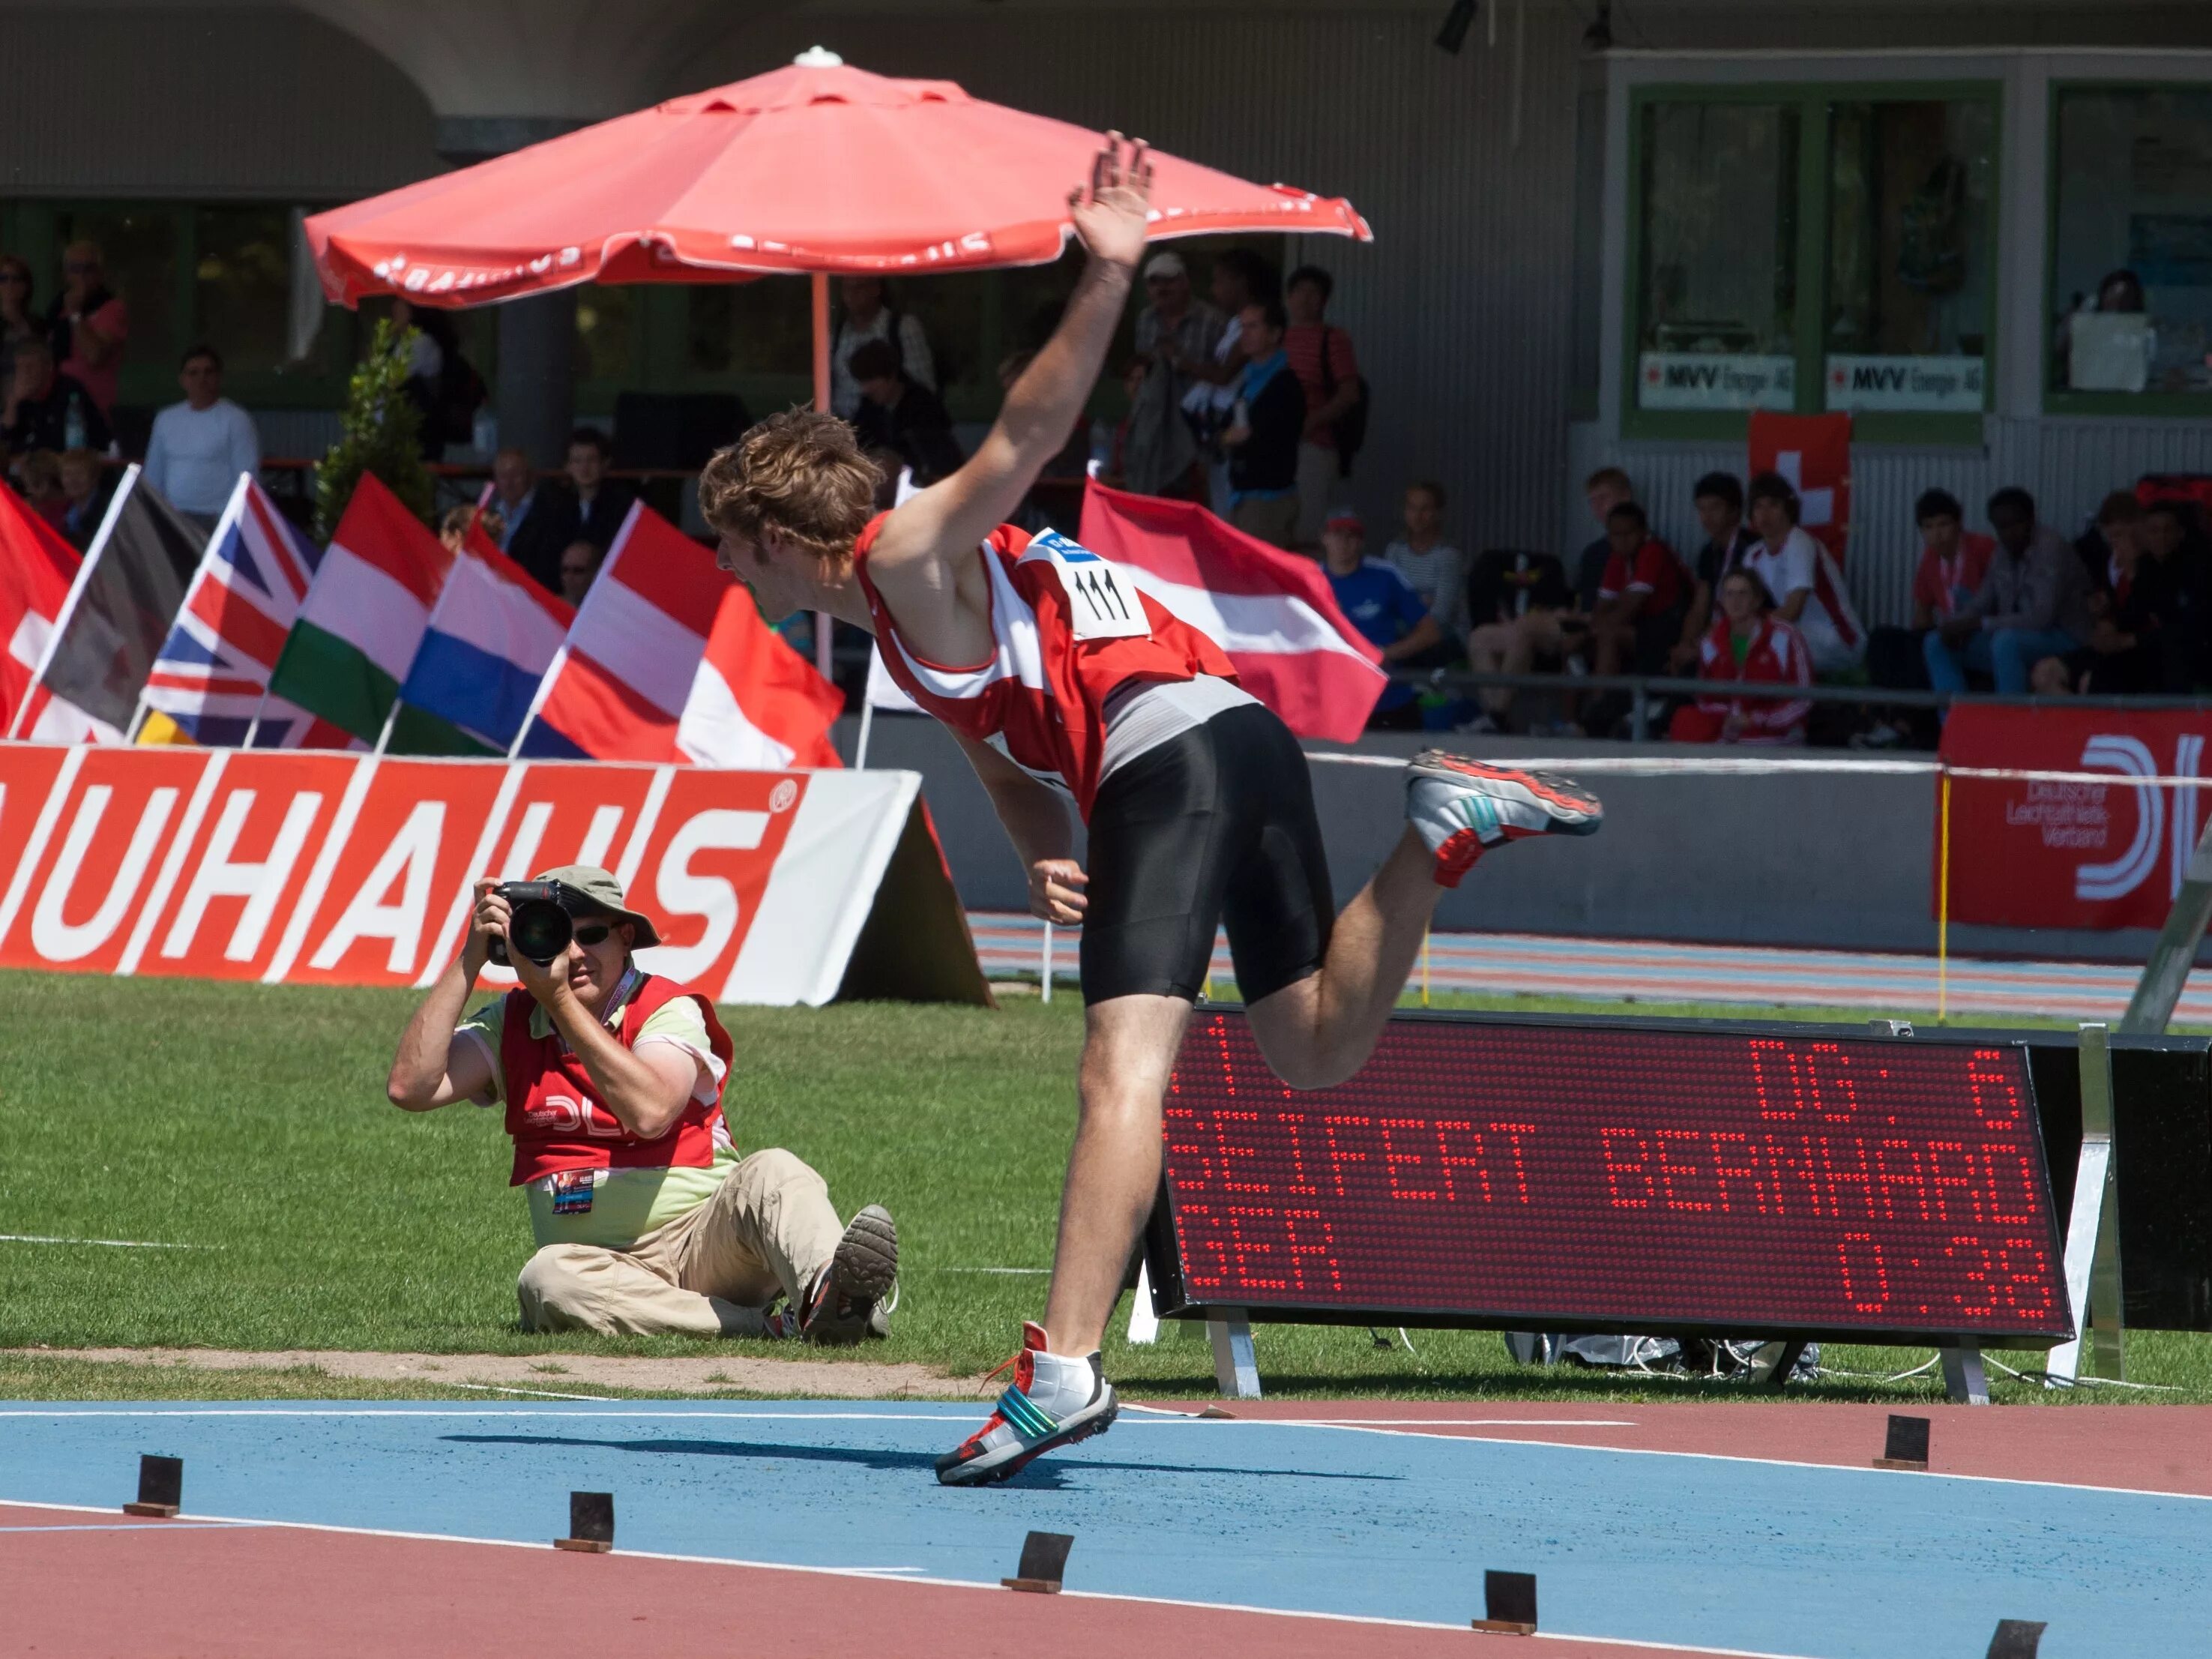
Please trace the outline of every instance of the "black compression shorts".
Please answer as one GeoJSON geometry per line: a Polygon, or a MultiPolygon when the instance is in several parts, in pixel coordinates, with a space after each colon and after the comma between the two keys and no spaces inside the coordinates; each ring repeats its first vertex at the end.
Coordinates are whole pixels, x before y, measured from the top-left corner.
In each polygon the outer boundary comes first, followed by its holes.
{"type": "Polygon", "coordinates": [[[1310,975],[1321,966],[1334,917],[1334,903],[1305,757],[1287,727],[1263,706],[1238,706],[1145,752],[1110,773],[1097,792],[1089,824],[1088,901],[1080,945],[1081,985],[1087,1004],[1135,994],[1172,995],[1195,1001],[1206,977],[1218,924],[1225,924],[1238,986],[1248,1005],[1310,975]]]}

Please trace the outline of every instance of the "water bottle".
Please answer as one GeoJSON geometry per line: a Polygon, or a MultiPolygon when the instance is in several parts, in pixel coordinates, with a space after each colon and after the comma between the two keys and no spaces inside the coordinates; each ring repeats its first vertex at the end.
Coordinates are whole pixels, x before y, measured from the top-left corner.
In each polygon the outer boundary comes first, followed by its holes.
{"type": "Polygon", "coordinates": [[[64,441],[64,447],[71,451],[85,446],[87,432],[79,398],[73,393],[70,396],[66,407],[64,441]]]}

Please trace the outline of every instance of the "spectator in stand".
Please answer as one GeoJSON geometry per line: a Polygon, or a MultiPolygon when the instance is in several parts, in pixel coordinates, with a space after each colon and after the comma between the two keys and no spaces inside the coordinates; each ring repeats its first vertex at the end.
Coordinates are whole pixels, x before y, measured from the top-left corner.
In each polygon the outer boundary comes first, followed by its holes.
{"type": "Polygon", "coordinates": [[[606,550],[598,542],[587,537],[580,537],[562,550],[560,567],[561,597],[573,606],[580,606],[597,575],[606,550]]]}
{"type": "Polygon", "coordinates": [[[2033,496],[2019,487],[2005,487],[1990,496],[1986,511],[1997,544],[1980,586],[1972,598],[1924,638],[1924,654],[1931,685],[1940,692],[1964,693],[1970,670],[1990,673],[1999,696],[2021,696],[2029,690],[2031,672],[2042,658],[2066,655],[2087,641],[2092,630],[2087,575],[2071,544],[2053,529],[2038,523],[2033,496]]]}
{"type": "Polygon", "coordinates": [[[1607,465],[1596,470],[1584,481],[1585,499],[1600,533],[1597,538],[1583,547],[1572,570],[1577,611],[1585,617],[1595,614],[1598,605],[1600,588],[1613,551],[1607,531],[1610,514],[1614,507],[1634,499],[1633,485],[1627,474],[1619,467],[1607,465]]]}
{"type": "MultiPolygon", "coordinates": [[[[1274,268],[1258,254],[1244,248],[1230,248],[1215,257],[1210,277],[1210,300],[1227,321],[1214,347],[1211,362],[1190,366],[1190,372],[1198,382],[1185,397],[1184,412],[1218,453],[1218,434],[1229,423],[1246,357],[1242,339],[1242,312],[1249,305],[1279,298],[1279,282],[1274,268]]],[[[1229,518],[1231,486],[1226,457],[1217,453],[1206,459],[1209,501],[1216,517],[1229,518]]]]}
{"type": "Polygon", "coordinates": [[[1298,546],[1313,547],[1324,515],[1351,476],[1351,457],[1346,453],[1340,423],[1354,410],[1361,398],[1359,372],[1350,335],[1326,321],[1324,313],[1334,291],[1334,276],[1320,267],[1307,264],[1291,271],[1285,289],[1289,325],[1285,343],[1291,366],[1304,390],[1308,408],[1298,460],[1298,546]]]}
{"type": "Polygon", "coordinates": [[[1743,564],[1759,577],[1783,620],[1791,623],[1804,638],[1818,674],[1847,672],[1858,665],[1865,646],[1863,631],[1832,557],[1800,525],[1801,505],[1795,488],[1779,474],[1768,472],[1753,478],[1747,494],[1750,521],[1760,541],[1745,553],[1743,564]]]}
{"type": "Polygon", "coordinates": [[[46,328],[33,310],[33,279],[29,262],[14,254],[0,254],[0,386],[9,384],[14,353],[18,345],[33,339],[46,337],[46,328]]]}
{"type": "MultiPolygon", "coordinates": [[[[1995,547],[1992,538],[1963,530],[1963,508],[1955,496],[1941,488],[1930,488],[1915,503],[1916,525],[1923,544],[1911,587],[1912,615],[1911,627],[1878,626],[1869,635],[1866,658],[1869,678],[1875,685],[1894,690],[1929,690],[1926,664],[1925,641],[1929,632],[1951,617],[1978,591],[1995,547]]],[[[1914,718],[1901,714],[1880,721],[1851,738],[1852,747],[1889,748],[1907,741],[1913,736],[1914,718]]]]}
{"type": "Polygon", "coordinates": [[[891,347],[898,372],[908,381],[934,393],[939,390],[939,377],[925,329],[919,318],[898,309],[883,278],[856,274],[841,278],[842,313],[832,341],[832,410],[845,419],[853,421],[860,412],[864,393],[850,367],[851,353],[867,341],[881,341],[891,347]]]}
{"type": "Polygon", "coordinates": [[[526,453],[509,446],[498,451],[493,461],[494,501],[502,527],[494,533],[487,516],[484,529],[496,539],[500,547],[548,592],[560,592],[560,554],[572,538],[573,517],[563,492],[539,480],[526,453]]]}
{"type": "Polygon", "coordinates": [[[0,410],[0,452],[15,455],[38,448],[58,453],[68,448],[86,447],[106,453],[113,441],[106,416],[94,398],[79,381],[58,370],[52,345],[45,339],[30,339],[21,343],[15,353],[12,380],[0,410]]]}
{"type": "Polygon", "coordinates": [[[442,459],[447,445],[473,443],[473,411],[486,398],[483,383],[461,353],[453,319],[449,313],[428,307],[416,307],[402,295],[392,301],[391,319],[394,330],[413,329],[404,391],[420,415],[422,453],[430,461],[442,459]]]}
{"type": "Polygon", "coordinates": [[[2129,491],[2108,494],[2095,517],[2094,533],[2106,553],[2088,598],[2092,629],[2087,644],[2076,652],[2045,658],[2034,665],[2031,688],[2041,695],[2094,694],[2099,695],[2187,694],[2195,678],[2207,572],[2182,551],[2182,538],[2149,532],[2149,515],[2129,491]]]}
{"type": "Polygon", "coordinates": [[[1595,673],[1654,673],[1662,669],[1680,630],[1690,586],[1680,560],[1665,543],[1650,534],[1645,511],[1633,501],[1615,504],[1607,516],[1609,558],[1600,585],[1598,605],[1591,619],[1595,673]]]}
{"type": "Polygon", "coordinates": [[[1184,406],[1212,365],[1226,319],[1210,305],[1194,301],[1186,266],[1179,253],[1163,252],[1150,256],[1143,272],[1148,303],[1137,317],[1133,338],[1142,374],[1135,379],[1122,466],[1127,488],[1137,493],[1198,501],[1209,499],[1200,447],[1184,406]]]}
{"type": "Polygon", "coordinates": [[[1698,555],[1691,597],[1685,615],[1682,635],[1669,653],[1667,671],[1678,675],[1695,671],[1701,660],[1704,641],[1714,621],[1716,597],[1720,579],[1739,565],[1758,537],[1743,521],[1744,497],[1741,482],[1732,473],[1716,471],[1703,475],[1693,486],[1693,506],[1706,539],[1698,555]]]}
{"type": "Polygon", "coordinates": [[[100,458],[91,449],[81,447],[65,451],[59,459],[59,481],[64,504],[60,528],[63,534],[79,551],[88,550],[103,519],[108,498],[100,458]]]}
{"type": "MultiPolygon", "coordinates": [[[[1804,638],[1794,626],[1774,612],[1763,583],[1750,569],[1739,566],[1723,575],[1718,588],[1719,617],[1700,643],[1700,679],[1715,682],[1810,686],[1812,680],[1811,658],[1804,638]]],[[[1805,740],[1809,701],[1701,694],[1695,703],[1675,710],[1669,735],[1677,741],[1801,745],[1805,740]]]]}
{"type": "Polygon", "coordinates": [[[887,341],[871,338],[856,346],[847,366],[863,392],[861,405],[852,420],[865,449],[894,451],[918,488],[932,484],[957,471],[966,458],[954,434],[951,416],[933,391],[907,378],[901,370],[897,353],[887,341]]]}
{"type": "Polygon", "coordinates": [[[175,507],[205,527],[211,527],[226,506],[240,474],[258,475],[260,458],[258,428],[247,412],[222,395],[223,364],[217,351],[203,343],[189,349],[180,362],[179,380],[185,398],[159,411],[154,421],[143,468],[145,480],[175,507]]]}
{"type": "Polygon", "coordinates": [[[1403,533],[1388,544],[1383,557],[1407,578],[1437,619],[1444,633],[1443,647],[1455,648],[1467,637],[1469,617],[1466,561],[1460,550],[1442,539],[1442,522],[1447,499],[1442,484],[1423,479],[1407,486],[1401,506],[1403,533]]]}
{"type": "Polygon", "coordinates": [[[91,241],[79,240],[64,249],[63,258],[64,282],[49,313],[51,338],[59,371],[86,387],[104,416],[112,415],[129,326],[127,306],[107,286],[100,247],[91,241]]]}
{"type": "MultiPolygon", "coordinates": [[[[1339,609],[1362,635],[1382,651],[1384,669],[1407,666],[1441,643],[1443,633],[1435,617],[1402,574],[1387,562],[1363,557],[1364,526],[1357,513],[1340,507],[1326,519],[1322,537],[1323,560],[1339,609]]],[[[1423,722],[1417,693],[1412,686],[1394,679],[1382,693],[1367,722],[1370,729],[1419,729],[1423,722]]]]}
{"type": "Polygon", "coordinates": [[[62,488],[58,457],[50,449],[34,449],[20,457],[15,471],[21,495],[36,514],[58,534],[64,534],[64,517],[67,502],[62,488]]]}
{"type": "Polygon", "coordinates": [[[580,426],[572,432],[567,449],[566,474],[574,502],[574,536],[590,540],[604,552],[616,537],[636,495],[627,484],[606,477],[613,448],[608,434],[598,427],[580,426]]]}
{"type": "Polygon", "coordinates": [[[1247,307],[1240,317],[1249,359],[1223,444],[1231,454],[1231,522],[1238,528],[1275,546],[1288,548],[1293,544],[1299,507],[1297,488],[1298,452],[1305,421],[1305,396],[1282,347],[1286,315],[1280,302],[1267,301],[1247,307]]]}
{"type": "MultiPolygon", "coordinates": [[[[1477,557],[1467,588],[1467,613],[1474,624],[1467,635],[1468,662],[1478,672],[1534,672],[1540,658],[1556,660],[1571,647],[1561,619],[1573,610],[1573,595],[1559,559],[1548,553],[1490,550],[1477,557]]],[[[1513,710],[1515,692],[1492,687],[1478,693],[1483,712],[1461,729],[1487,733],[1504,728],[1513,710]]]]}
{"type": "MultiPolygon", "coordinates": [[[[439,521],[438,532],[441,542],[448,552],[459,552],[463,547],[469,525],[477,518],[479,509],[472,505],[457,505],[447,509],[439,521]]],[[[505,524],[494,509],[484,512],[485,533],[495,546],[501,541],[505,524]]]]}

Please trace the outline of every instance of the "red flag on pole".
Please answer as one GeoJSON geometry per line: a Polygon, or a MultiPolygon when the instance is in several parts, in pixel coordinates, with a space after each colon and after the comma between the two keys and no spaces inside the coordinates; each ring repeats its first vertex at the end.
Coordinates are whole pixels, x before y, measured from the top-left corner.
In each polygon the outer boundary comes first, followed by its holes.
{"type": "MultiPolygon", "coordinates": [[[[0,484],[0,734],[11,731],[81,563],[80,556],[4,484],[0,484]]],[[[33,722],[26,720],[22,728],[27,734],[33,722]]]]}
{"type": "Polygon", "coordinates": [[[1798,492],[1802,510],[1801,525],[1841,566],[1850,531],[1851,416],[1847,412],[1800,416],[1753,410],[1748,422],[1749,472],[1777,471],[1798,492]]]}

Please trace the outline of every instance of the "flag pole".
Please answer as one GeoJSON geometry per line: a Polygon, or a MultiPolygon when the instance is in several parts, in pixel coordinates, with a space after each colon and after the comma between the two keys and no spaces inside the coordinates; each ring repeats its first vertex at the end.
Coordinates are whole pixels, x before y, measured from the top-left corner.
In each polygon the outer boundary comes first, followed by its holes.
{"type": "Polygon", "coordinates": [[[54,623],[25,688],[23,700],[13,714],[6,737],[16,738],[33,701],[32,694],[40,685],[97,562],[105,550],[122,507],[141,471],[138,463],[129,464],[108,505],[89,550],[81,562],[64,605],[54,623]]]}
{"type": "Polygon", "coordinates": [[[873,703],[864,693],[861,715],[854,765],[854,769],[866,769],[873,713],[873,703]]]}
{"type": "Polygon", "coordinates": [[[1952,775],[1948,768],[1942,773],[1940,792],[1938,923],[1938,1024],[1945,1024],[1948,1017],[1948,934],[1950,879],[1952,775]]]}
{"type": "MultiPolygon", "coordinates": [[[[828,413],[831,409],[832,392],[830,279],[828,271],[818,270],[811,274],[814,405],[817,411],[828,413]]],[[[814,612],[814,641],[815,667],[823,678],[834,684],[833,643],[833,622],[827,611],[814,612]]]]}
{"type": "MultiPolygon", "coordinates": [[[[196,591],[206,577],[225,534],[237,527],[243,515],[246,484],[251,475],[242,473],[213,529],[179,603],[179,617],[190,607],[196,591]]],[[[135,744],[149,714],[148,687],[142,686],[131,722],[125,731],[125,744],[135,744]]],[[[258,723],[259,705],[246,735],[249,740],[258,723]]],[[[262,697],[265,702],[267,687],[264,683],[262,697]]]]}
{"type": "Polygon", "coordinates": [[[395,726],[398,714],[402,706],[401,700],[396,694],[372,753],[377,757],[382,757],[386,752],[395,726]]]}
{"type": "Polygon", "coordinates": [[[1042,1002],[1049,1004],[1053,992],[1054,951],[1054,923],[1048,918],[1043,923],[1040,988],[1042,1002]]]}

